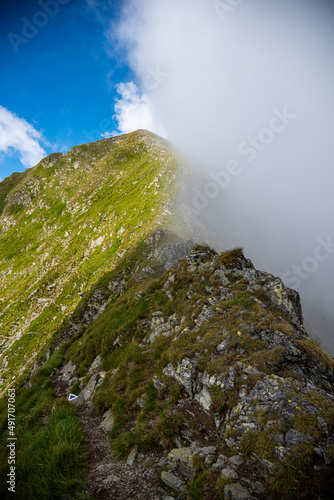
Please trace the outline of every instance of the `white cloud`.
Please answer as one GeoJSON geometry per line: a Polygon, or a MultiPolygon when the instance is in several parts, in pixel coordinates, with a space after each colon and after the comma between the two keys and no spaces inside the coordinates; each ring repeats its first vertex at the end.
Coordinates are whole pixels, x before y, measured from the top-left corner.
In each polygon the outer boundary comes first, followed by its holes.
{"type": "Polygon", "coordinates": [[[101,137],[106,138],[115,137],[113,136],[117,135],[119,134],[114,131],[110,132],[107,131],[103,133],[102,132],[101,137]]]}
{"type": "Polygon", "coordinates": [[[116,88],[120,98],[116,100],[115,109],[115,113],[114,117],[117,121],[119,130],[123,133],[128,133],[138,129],[145,129],[163,135],[163,130],[161,126],[155,122],[151,108],[148,95],[146,94],[140,94],[138,89],[134,82],[119,83],[116,88]]]}
{"type": "Polygon", "coordinates": [[[7,109],[0,105],[0,152],[8,156],[17,155],[24,167],[33,167],[47,154],[40,144],[44,139],[42,133],[38,131],[30,124],[25,120],[19,117],[7,109]]]}
{"type": "MultiPolygon", "coordinates": [[[[209,174],[223,170],[231,160],[239,161],[242,171],[211,203],[207,228],[212,240],[218,240],[221,246],[243,246],[256,265],[282,276],[287,269],[312,254],[316,237],[333,233],[334,198],[332,192],[334,177],[332,136],[334,109],[333,31],[334,5],[326,0],[281,0],[275,3],[264,0],[250,0],[242,2],[216,2],[212,0],[126,0],[124,16],[116,34],[113,28],[109,36],[110,46],[114,47],[117,34],[138,85],[119,86],[122,96],[116,107],[116,116],[123,132],[142,127],[157,131],[182,150],[209,174]],[[268,141],[268,124],[273,116],[273,109],[284,110],[297,117],[288,128],[268,141]],[[257,158],[251,164],[247,161],[245,145],[251,144],[257,158]],[[256,142],[260,130],[263,143],[256,142]]],[[[334,274],[330,260],[303,285],[302,294],[312,289],[313,297],[330,296],[334,302],[333,284],[334,274]]]]}

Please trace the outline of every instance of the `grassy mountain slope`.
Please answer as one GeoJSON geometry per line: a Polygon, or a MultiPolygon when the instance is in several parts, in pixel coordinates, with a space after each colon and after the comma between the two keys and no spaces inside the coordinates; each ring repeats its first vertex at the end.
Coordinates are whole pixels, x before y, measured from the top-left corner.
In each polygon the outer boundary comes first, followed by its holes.
{"type": "Polygon", "coordinates": [[[2,213],[0,220],[0,274],[1,382],[3,387],[32,359],[50,336],[57,330],[63,319],[75,309],[84,293],[107,271],[111,269],[142,236],[163,219],[164,204],[171,195],[176,174],[176,158],[166,145],[148,132],[139,131],[132,134],[75,147],[66,154],[53,154],[43,160],[35,167],[22,174],[14,174],[0,184],[0,198],[2,213]]]}

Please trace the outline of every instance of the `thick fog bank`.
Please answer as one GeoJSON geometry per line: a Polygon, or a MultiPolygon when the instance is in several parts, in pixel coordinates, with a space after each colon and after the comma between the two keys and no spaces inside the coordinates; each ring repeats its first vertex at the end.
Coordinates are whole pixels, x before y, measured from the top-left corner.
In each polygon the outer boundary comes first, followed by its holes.
{"type": "Polygon", "coordinates": [[[191,194],[185,203],[199,220],[204,212],[211,214],[205,229],[221,247],[242,246],[257,267],[281,276],[286,285],[301,291],[305,314],[315,333],[325,344],[327,349],[334,353],[334,335],[329,318],[333,318],[334,302],[333,286],[334,278],[333,174],[334,58],[333,3],[320,0],[282,0],[275,2],[264,0],[175,0],[161,1],[138,0],[128,3],[117,36],[126,48],[129,60],[137,79],[131,86],[120,88],[120,99],[117,109],[119,121],[125,132],[131,128],[132,119],[140,108],[153,131],[162,134],[204,171],[207,181],[196,187],[190,186],[191,194]]]}

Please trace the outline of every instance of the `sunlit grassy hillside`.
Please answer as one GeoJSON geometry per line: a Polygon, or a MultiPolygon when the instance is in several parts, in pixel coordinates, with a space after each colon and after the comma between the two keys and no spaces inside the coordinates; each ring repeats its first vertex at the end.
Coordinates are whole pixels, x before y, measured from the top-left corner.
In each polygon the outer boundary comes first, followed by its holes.
{"type": "Polygon", "coordinates": [[[165,143],[151,133],[138,131],[128,135],[111,138],[75,147],[66,154],[56,153],[44,159],[35,167],[22,174],[14,174],[0,183],[0,345],[1,349],[0,374],[2,390],[34,357],[67,316],[74,310],[87,290],[108,270],[112,270],[140,238],[164,219],[164,210],[171,194],[176,173],[177,159],[165,143]]]}

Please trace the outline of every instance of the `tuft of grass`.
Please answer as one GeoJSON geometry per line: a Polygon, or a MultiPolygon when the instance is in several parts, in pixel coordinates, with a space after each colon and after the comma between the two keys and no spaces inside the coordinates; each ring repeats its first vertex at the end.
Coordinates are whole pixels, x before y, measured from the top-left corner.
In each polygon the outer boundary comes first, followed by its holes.
{"type": "MultiPolygon", "coordinates": [[[[214,471],[210,470],[205,470],[203,462],[199,462],[197,466],[197,472],[192,480],[188,482],[186,490],[187,495],[187,499],[192,500],[202,500],[206,499],[215,500],[224,499],[223,493],[225,486],[231,482],[229,480],[225,480],[219,477],[219,472],[214,471]]],[[[195,459],[198,457],[194,457],[194,461],[195,459]]]]}
{"type": "Polygon", "coordinates": [[[296,430],[302,433],[310,436],[317,440],[321,437],[322,430],[320,425],[317,419],[317,416],[312,416],[301,412],[296,415],[294,419],[291,427],[296,430]]]}
{"type": "Polygon", "coordinates": [[[334,371],[334,362],[332,358],[327,354],[321,346],[318,341],[311,339],[305,340],[296,340],[296,344],[300,347],[300,349],[306,352],[307,356],[314,360],[318,363],[322,363],[326,366],[329,371],[334,371]]]}
{"type": "Polygon", "coordinates": [[[78,395],[80,391],[80,382],[78,381],[76,382],[69,388],[69,392],[75,395],[78,395]]]}
{"type": "Polygon", "coordinates": [[[117,431],[112,430],[110,435],[111,439],[111,450],[114,457],[119,460],[122,459],[126,459],[132,449],[135,447],[137,448],[138,452],[147,453],[151,451],[158,446],[157,438],[155,434],[151,432],[147,432],[144,426],[138,425],[135,429],[129,432],[117,433],[117,431]]]}
{"type": "Polygon", "coordinates": [[[213,413],[222,417],[226,415],[227,411],[233,408],[237,404],[238,400],[238,393],[241,387],[236,386],[232,389],[230,389],[224,392],[219,388],[214,386],[210,388],[210,393],[212,400],[211,406],[210,408],[213,413]]]}
{"type": "Polygon", "coordinates": [[[268,460],[275,460],[274,450],[276,446],[277,446],[275,442],[270,436],[274,431],[272,427],[270,429],[262,431],[250,431],[246,432],[242,438],[241,443],[241,452],[245,457],[249,457],[252,452],[253,452],[264,458],[268,460]]]}
{"type": "Polygon", "coordinates": [[[178,436],[181,429],[184,421],[184,417],[178,412],[170,412],[162,412],[158,417],[155,427],[155,433],[157,434],[158,438],[162,440],[165,448],[170,449],[175,446],[174,438],[178,436]]]}
{"type": "Polygon", "coordinates": [[[328,426],[328,430],[331,435],[334,431],[334,406],[332,401],[323,394],[320,394],[319,392],[312,390],[306,395],[305,399],[313,403],[321,408],[321,412],[320,412],[319,416],[323,417],[326,422],[328,426]]]}
{"type": "Polygon", "coordinates": [[[237,267],[236,264],[241,259],[245,260],[244,254],[243,252],[243,248],[239,247],[232,249],[225,252],[220,255],[217,260],[216,265],[219,266],[224,266],[229,269],[234,268],[232,267],[237,267]]]}
{"type": "Polygon", "coordinates": [[[277,472],[274,477],[270,478],[267,483],[268,492],[279,500],[286,500],[290,499],[303,498],[306,491],[309,498],[317,498],[316,490],[320,487],[314,479],[313,460],[313,446],[309,443],[302,443],[293,454],[289,454],[281,463],[277,472]]]}
{"type": "Polygon", "coordinates": [[[248,359],[249,364],[250,364],[266,374],[277,374],[280,372],[280,368],[284,361],[285,352],[283,347],[275,347],[274,349],[270,350],[265,349],[255,353],[252,353],[248,359]]]}
{"type": "Polygon", "coordinates": [[[63,344],[60,348],[56,350],[52,356],[43,365],[39,367],[37,371],[36,376],[42,376],[46,377],[50,376],[54,369],[59,367],[63,361],[65,352],[67,347],[67,344],[63,344]]]}
{"type": "Polygon", "coordinates": [[[329,459],[333,464],[334,461],[334,445],[330,446],[325,452],[325,458],[329,459]]]}
{"type": "MultiPolygon", "coordinates": [[[[75,495],[78,489],[84,483],[85,451],[83,445],[83,432],[75,413],[75,409],[68,401],[61,400],[54,402],[54,394],[51,382],[43,377],[39,377],[34,386],[28,389],[24,388],[17,393],[16,406],[16,426],[15,433],[17,438],[16,457],[16,487],[15,498],[25,498],[29,500],[46,500],[59,499],[64,495],[75,495]]],[[[1,416],[0,426],[3,431],[0,443],[0,498],[10,498],[6,483],[8,471],[7,458],[8,454],[5,428],[7,423],[6,415],[4,411],[1,416]]]]}

